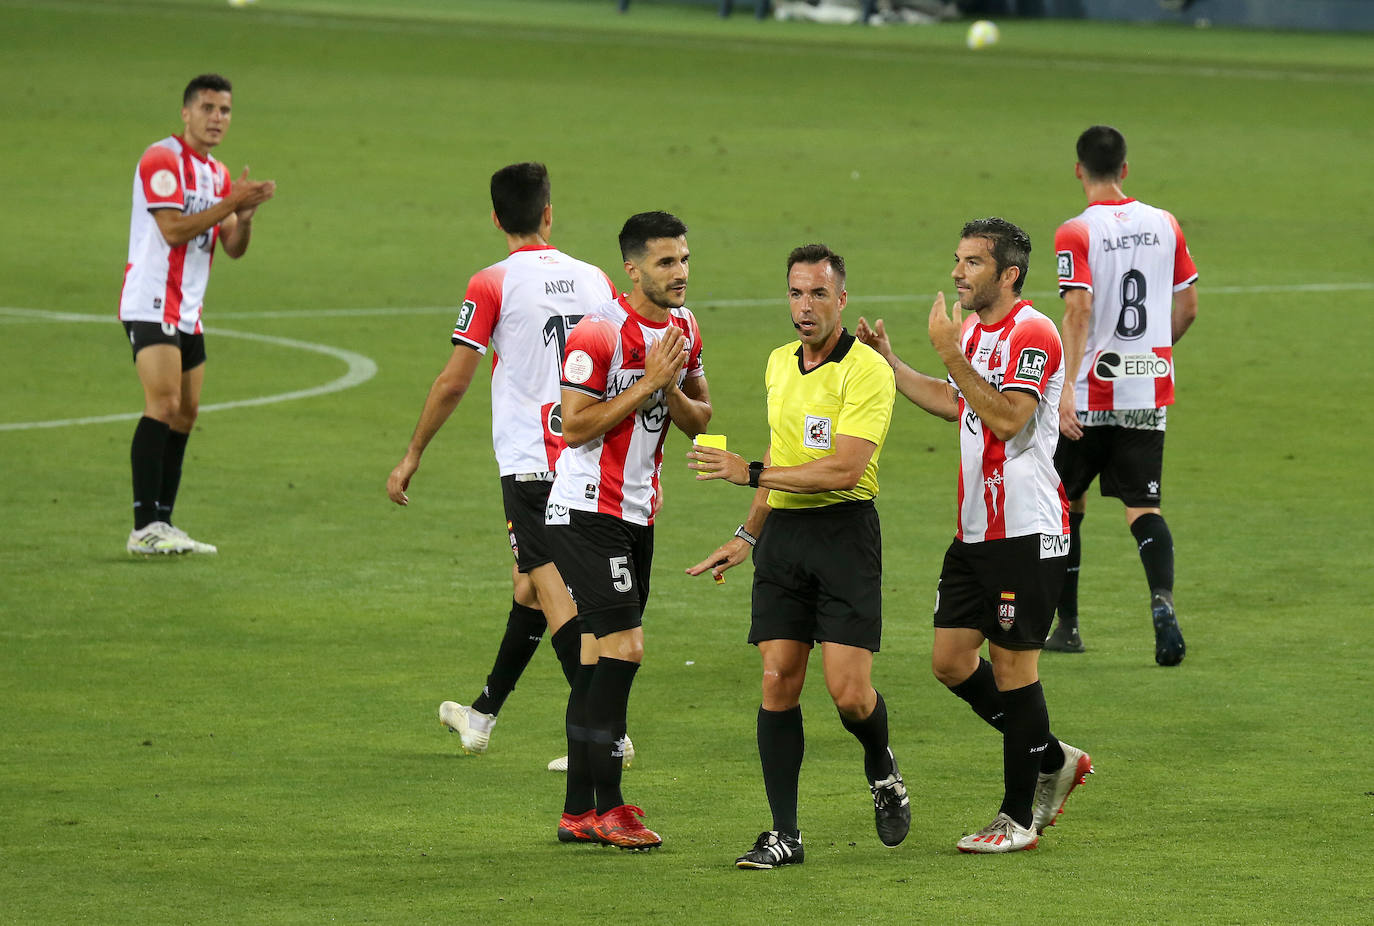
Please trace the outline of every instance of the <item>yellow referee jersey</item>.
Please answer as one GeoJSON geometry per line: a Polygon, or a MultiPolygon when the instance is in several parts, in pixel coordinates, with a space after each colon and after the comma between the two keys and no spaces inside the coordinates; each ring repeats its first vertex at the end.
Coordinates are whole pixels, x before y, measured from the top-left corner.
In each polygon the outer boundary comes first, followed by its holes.
{"type": "Polygon", "coordinates": [[[814,508],[842,502],[872,499],[878,494],[878,463],[891,418],[895,394],[894,371],[876,351],[856,339],[845,330],[829,358],[810,371],[802,371],[802,351],[800,341],[773,350],[766,369],[768,419],[771,433],[771,465],[796,466],[834,453],[835,436],[848,435],[873,442],[877,446],[857,486],[853,490],[802,494],[771,490],[767,501],[772,508],[814,508]]]}

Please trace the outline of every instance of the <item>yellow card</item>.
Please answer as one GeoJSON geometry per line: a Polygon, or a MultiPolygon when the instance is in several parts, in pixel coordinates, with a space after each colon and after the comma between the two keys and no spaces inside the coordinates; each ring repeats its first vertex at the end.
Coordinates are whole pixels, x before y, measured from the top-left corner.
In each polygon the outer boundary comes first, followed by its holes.
{"type": "Polygon", "coordinates": [[[723,450],[727,450],[727,439],[725,435],[715,434],[703,434],[696,435],[694,442],[698,446],[715,448],[723,450]]]}

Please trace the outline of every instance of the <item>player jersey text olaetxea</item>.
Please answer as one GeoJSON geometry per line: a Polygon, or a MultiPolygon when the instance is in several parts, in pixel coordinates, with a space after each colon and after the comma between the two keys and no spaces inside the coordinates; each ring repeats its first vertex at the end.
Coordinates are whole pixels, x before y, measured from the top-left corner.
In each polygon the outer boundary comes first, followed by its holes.
{"type": "Polygon", "coordinates": [[[1000,323],[984,327],[974,313],[966,319],[961,336],[962,351],[977,374],[1001,392],[1016,390],[1033,394],[1038,400],[1036,409],[1018,434],[1004,442],[986,427],[960,391],[958,398],[961,464],[958,492],[959,512],[957,539],[968,543],[1038,534],[1057,537],[1069,534],[1068,505],[1053,460],[1058,437],[1058,406],[1064,378],[1062,343],[1053,322],[1022,299],[1000,323]]]}
{"type": "Polygon", "coordinates": [[[152,212],[169,207],[189,215],[211,208],[232,192],[228,169],[210,155],[200,156],[179,136],[171,136],[152,145],[142,154],[133,178],[129,249],[119,309],[120,321],[157,322],[170,332],[173,328],[189,334],[201,333],[201,314],[219,229],[217,224],[185,244],[171,247],[163,236],[152,212]]]}
{"type": "MultiPolygon", "coordinates": [[[[670,418],[664,390],[659,390],[633,413],[597,439],[576,448],[565,448],[558,460],[555,480],[549,499],[548,523],[566,523],[568,509],[608,514],[638,525],[651,525],[661,504],[660,469],[670,418]]],[[[686,307],[672,309],[669,320],[655,324],[636,313],[623,296],[588,314],[569,336],[562,373],[561,387],[582,392],[601,400],[613,399],[643,376],[646,354],[672,325],[684,331],[688,357],[678,377],[679,388],[689,377],[703,376],[701,334],[695,317],[686,307]]]]}
{"type": "Polygon", "coordinates": [[[561,424],[559,370],[568,334],[589,310],[615,298],[615,290],[605,273],[595,266],[569,256],[550,246],[533,246],[515,250],[505,259],[472,276],[451,338],[455,345],[464,344],[484,354],[489,345],[493,351],[491,392],[493,445],[501,476],[552,471],[563,447],[561,424]]]}
{"type": "Polygon", "coordinates": [[[1055,236],[1060,294],[1077,287],[1092,292],[1092,319],[1084,359],[1075,384],[1075,404],[1078,412],[1162,408],[1174,402],[1173,343],[1171,313],[1173,294],[1193,284],[1198,274],[1177,220],[1166,211],[1129,198],[1120,201],[1092,203],[1083,213],[1060,226],[1055,236]]]}

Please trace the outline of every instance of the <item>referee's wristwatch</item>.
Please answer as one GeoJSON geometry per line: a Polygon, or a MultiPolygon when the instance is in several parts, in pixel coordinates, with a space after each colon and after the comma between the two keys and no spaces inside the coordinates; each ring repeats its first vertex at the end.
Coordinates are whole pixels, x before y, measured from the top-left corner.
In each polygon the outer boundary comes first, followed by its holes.
{"type": "Polygon", "coordinates": [[[764,464],[760,461],[753,461],[748,464],[748,486],[754,488],[758,488],[761,474],[764,468],[764,464]]]}
{"type": "Polygon", "coordinates": [[[752,547],[756,545],[757,538],[746,530],[745,526],[741,524],[734,533],[734,536],[743,540],[752,547]]]}

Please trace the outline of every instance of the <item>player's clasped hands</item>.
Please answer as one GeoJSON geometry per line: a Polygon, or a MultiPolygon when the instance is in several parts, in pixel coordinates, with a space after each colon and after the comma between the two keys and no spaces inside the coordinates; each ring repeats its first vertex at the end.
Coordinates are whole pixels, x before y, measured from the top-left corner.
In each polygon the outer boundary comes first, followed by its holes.
{"type": "Polygon", "coordinates": [[[239,207],[255,207],[272,198],[276,189],[276,182],[271,180],[257,181],[249,180],[249,167],[245,165],[241,175],[233,184],[233,195],[241,196],[239,207]]]}
{"type": "Polygon", "coordinates": [[[663,336],[651,346],[645,358],[644,377],[648,384],[655,389],[675,386],[677,376],[686,362],[688,345],[686,337],[682,330],[670,324],[663,336]]]}

